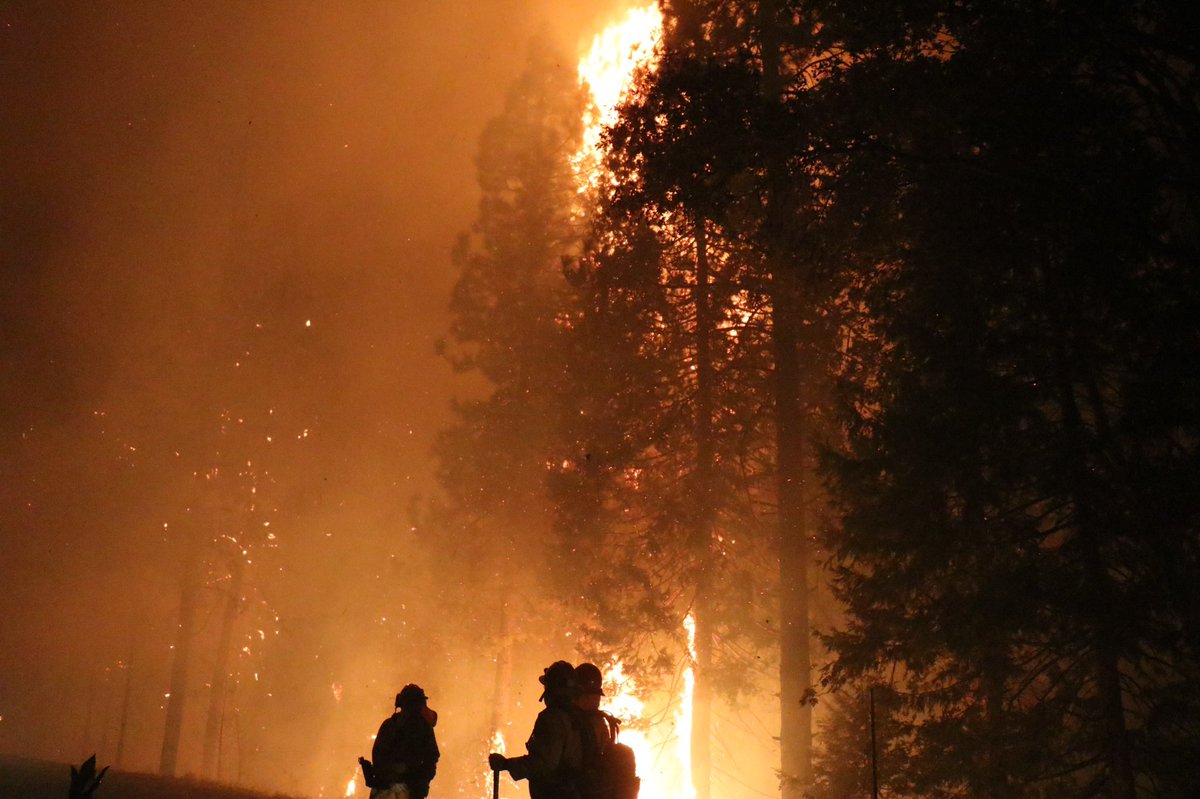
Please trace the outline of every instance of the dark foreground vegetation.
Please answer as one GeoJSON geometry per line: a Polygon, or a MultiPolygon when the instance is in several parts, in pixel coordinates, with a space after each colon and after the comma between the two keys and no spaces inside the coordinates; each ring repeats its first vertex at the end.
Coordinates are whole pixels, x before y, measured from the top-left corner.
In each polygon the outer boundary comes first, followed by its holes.
{"type": "MultiPolygon", "coordinates": [[[[190,778],[171,778],[148,774],[117,771],[110,769],[99,788],[93,795],[97,799],[266,799],[284,799],[283,794],[267,794],[190,778]]],[[[61,799],[66,796],[70,780],[70,764],[11,757],[0,757],[0,796],[4,799],[61,799]]]]}

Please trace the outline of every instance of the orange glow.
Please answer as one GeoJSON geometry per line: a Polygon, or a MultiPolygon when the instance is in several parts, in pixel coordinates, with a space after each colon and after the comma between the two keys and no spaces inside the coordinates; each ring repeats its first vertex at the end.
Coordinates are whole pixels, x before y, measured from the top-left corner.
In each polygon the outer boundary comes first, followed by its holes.
{"type": "MultiPolygon", "coordinates": [[[[489,752],[494,752],[502,754],[506,754],[506,743],[501,732],[497,729],[493,734],[489,742],[489,752]]],[[[490,787],[492,780],[492,770],[487,770],[484,776],[484,785],[488,787],[484,795],[484,799],[490,799],[491,795],[490,787]]]]}
{"type": "Polygon", "coordinates": [[[688,638],[688,664],[683,673],[683,691],[677,715],[679,732],[677,751],[684,775],[682,796],[686,799],[695,799],[696,791],[691,778],[691,738],[695,681],[694,666],[696,658],[695,647],[695,619],[690,613],[684,618],[684,625],[688,638]]]}
{"type": "Polygon", "coordinates": [[[634,75],[642,68],[653,69],[663,32],[663,20],[656,2],[629,9],[626,14],[595,37],[589,50],[581,59],[578,68],[580,85],[588,91],[588,107],[584,115],[584,128],[580,147],[571,160],[579,192],[585,195],[599,185],[602,174],[603,149],[601,139],[603,131],[618,119],[617,107],[628,96],[634,75]]]}
{"type": "Polygon", "coordinates": [[[696,794],[691,778],[691,732],[694,677],[692,665],[694,661],[694,619],[689,615],[683,624],[688,633],[689,657],[682,673],[678,693],[655,697],[655,705],[662,704],[666,710],[658,722],[648,723],[653,714],[647,712],[647,705],[635,680],[625,675],[623,663],[616,660],[607,667],[605,683],[606,695],[601,708],[623,721],[619,740],[633,749],[637,760],[638,774],[642,781],[640,795],[657,799],[694,799],[696,794]]]}
{"type": "MultiPolygon", "coordinates": [[[[629,9],[626,14],[595,37],[588,52],[581,58],[578,69],[580,85],[587,90],[588,104],[584,114],[580,147],[571,160],[580,203],[579,216],[584,216],[605,176],[603,132],[618,120],[618,107],[629,98],[637,72],[655,68],[663,33],[663,20],[656,2],[629,9]]],[[[690,730],[692,709],[694,624],[689,616],[685,624],[689,634],[689,659],[682,676],[680,695],[654,696],[655,704],[663,703],[667,713],[648,713],[642,692],[634,679],[625,675],[622,661],[611,662],[606,670],[606,695],[601,706],[624,724],[619,740],[634,750],[641,784],[640,796],[656,799],[694,799],[696,793],[691,783],[690,730]]],[[[629,481],[636,483],[639,473],[626,474],[629,481]]]]}

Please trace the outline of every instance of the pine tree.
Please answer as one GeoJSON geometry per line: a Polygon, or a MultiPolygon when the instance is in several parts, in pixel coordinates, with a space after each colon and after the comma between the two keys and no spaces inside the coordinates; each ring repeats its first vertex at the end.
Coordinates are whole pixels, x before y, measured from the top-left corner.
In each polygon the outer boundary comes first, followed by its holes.
{"type": "Polygon", "coordinates": [[[830,48],[850,42],[858,49],[821,82],[815,103],[830,123],[832,204],[822,242],[855,270],[844,307],[855,341],[843,370],[845,446],[829,460],[844,523],[836,538],[837,587],[848,608],[848,624],[831,638],[834,682],[892,669],[911,736],[906,769],[915,791],[938,795],[1178,795],[1177,759],[1157,759],[1161,751],[1181,752],[1195,705],[1179,678],[1195,671],[1194,618],[1160,584],[1196,568],[1196,508],[1178,488],[1195,471],[1194,371],[1182,366],[1197,353],[1180,311],[1196,307],[1194,226],[1195,207],[1172,188],[1196,130],[1175,114],[1165,96],[1197,96],[1186,54],[1165,31],[1166,8],[1016,5],[945,10],[905,3],[887,23],[832,7],[821,33],[830,48]],[[1156,753],[1152,720],[1163,711],[1164,689],[1175,719],[1156,753]],[[1138,72],[1155,73],[1168,91],[1135,88],[1138,72]],[[1147,385],[1173,399],[1147,412],[1147,385]]]}
{"type": "Polygon", "coordinates": [[[668,3],[668,57],[647,95],[646,107],[661,101],[660,118],[648,115],[639,135],[639,173],[648,190],[684,207],[698,204],[749,257],[742,262],[768,321],[769,341],[765,364],[771,379],[760,399],[771,423],[774,439],[766,451],[775,474],[775,548],[778,558],[780,685],[782,775],[787,796],[796,796],[811,779],[812,687],[810,608],[814,551],[810,543],[820,507],[811,444],[820,429],[823,362],[834,347],[819,313],[823,275],[808,232],[820,214],[820,176],[808,167],[810,136],[801,115],[812,52],[798,14],[784,3],[687,3],[668,3]],[[655,136],[655,119],[669,120],[655,136]]]}
{"type": "MultiPolygon", "coordinates": [[[[609,458],[602,464],[612,474],[607,500],[621,509],[614,521],[613,548],[621,554],[622,571],[640,573],[639,599],[622,607],[598,607],[608,632],[643,638],[650,632],[665,633],[668,640],[682,645],[683,616],[690,615],[695,623],[695,688],[692,738],[693,781],[699,793],[707,796],[710,756],[712,705],[725,675],[745,667],[748,659],[740,645],[753,640],[758,649],[763,630],[745,620],[775,615],[757,613],[773,596],[773,586],[754,586],[769,561],[762,507],[767,502],[768,460],[764,458],[763,393],[769,383],[768,329],[762,280],[754,272],[759,259],[728,224],[727,185],[745,166],[730,139],[746,126],[746,115],[756,106],[757,80],[744,69],[696,69],[694,64],[668,56],[622,111],[622,119],[608,134],[612,191],[604,198],[593,241],[581,263],[582,286],[594,304],[592,330],[605,329],[608,342],[618,341],[629,357],[616,368],[630,374],[624,391],[608,392],[613,399],[593,421],[596,436],[607,430],[624,431],[613,450],[622,454],[619,464],[609,458]],[[640,637],[629,621],[641,620],[640,637]]],[[[650,653],[650,666],[672,659],[662,647],[650,653]]],[[[726,680],[727,694],[735,695],[746,681],[726,680]]]]}
{"type": "Polygon", "coordinates": [[[506,713],[507,676],[513,672],[514,644],[524,637],[534,641],[567,623],[545,609],[561,606],[542,578],[555,569],[554,551],[547,546],[554,517],[546,480],[559,435],[554,420],[564,400],[564,376],[567,366],[563,324],[571,306],[562,257],[579,250],[579,222],[573,210],[575,190],[569,163],[581,133],[582,98],[573,75],[544,43],[533,43],[526,68],[508,92],[503,112],[488,124],[480,140],[477,168],[481,199],[476,223],[457,243],[453,258],[460,272],[451,301],[452,323],[442,350],[458,371],[479,377],[479,392],[455,406],[456,423],[442,434],[437,445],[441,498],[423,514],[419,525],[440,531],[428,541],[459,576],[459,582],[447,587],[443,602],[471,622],[461,630],[464,646],[495,646],[497,674],[478,678],[496,680],[495,714],[506,713]]]}

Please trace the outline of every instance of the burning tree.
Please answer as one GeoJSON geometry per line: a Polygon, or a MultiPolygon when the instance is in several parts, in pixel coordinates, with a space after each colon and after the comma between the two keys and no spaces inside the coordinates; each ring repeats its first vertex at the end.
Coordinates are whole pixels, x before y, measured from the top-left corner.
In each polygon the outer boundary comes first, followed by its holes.
{"type": "Polygon", "coordinates": [[[737,73],[684,74],[670,58],[642,77],[652,91],[632,93],[607,137],[611,149],[605,165],[611,176],[580,272],[580,290],[588,295],[590,314],[580,325],[581,349],[628,352],[615,371],[623,376],[578,426],[588,426],[596,459],[589,471],[611,474],[605,500],[612,512],[606,544],[589,563],[599,590],[592,591],[601,642],[625,652],[655,635],[677,640],[685,614],[695,618],[695,691],[691,738],[692,779],[699,796],[708,796],[714,694],[721,685],[731,698],[747,687],[745,672],[763,669],[756,655],[767,644],[761,619],[772,617],[773,585],[758,578],[772,567],[764,508],[770,501],[765,394],[770,380],[768,308],[755,268],[760,259],[712,212],[716,190],[698,174],[706,169],[739,171],[737,160],[714,165],[710,154],[720,126],[739,127],[737,92],[755,84],[737,73]],[[705,109],[687,102],[696,86],[723,80],[705,109]],[[618,574],[639,575],[625,591],[602,590],[616,561],[618,574]]]}
{"type": "Polygon", "coordinates": [[[664,52],[609,119],[598,159],[567,208],[583,246],[564,249],[566,286],[546,250],[540,262],[556,288],[537,318],[552,319],[555,367],[540,386],[545,474],[533,479],[561,545],[557,573],[597,621],[587,628],[592,652],[627,651],[637,632],[656,635],[626,665],[643,675],[685,647],[679,621],[696,613],[695,781],[705,793],[705,697],[735,630],[777,590],[783,795],[797,798],[813,782],[811,601],[820,516],[832,500],[833,521],[821,536],[845,614],[828,622],[826,686],[847,693],[833,703],[816,791],[859,783],[830,760],[860,728],[843,709],[853,693],[886,683],[893,792],[1014,796],[1038,790],[1131,797],[1142,787],[1173,796],[1193,773],[1197,621],[1185,586],[1196,576],[1195,425],[1196,200],[1174,175],[1194,175],[1196,58],[1171,7],[1139,4],[1090,15],[1069,5],[985,7],[767,2],[664,2],[664,52]]]}
{"type": "MultiPolygon", "coordinates": [[[[777,635],[780,665],[782,773],[787,795],[794,795],[810,780],[812,663],[809,609],[814,552],[810,542],[820,506],[812,444],[820,429],[826,369],[833,346],[832,330],[821,307],[827,272],[806,235],[819,217],[823,195],[819,176],[806,156],[807,134],[795,124],[812,54],[791,13],[770,4],[693,4],[668,6],[666,50],[662,65],[626,106],[610,135],[617,186],[609,200],[610,216],[629,215],[657,234],[688,242],[693,254],[684,281],[692,287],[693,318],[676,316],[671,324],[695,338],[694,373],[674,385],[695,381],[696,474],[707,480],[717,462],[740,463],[713,448],[724,415],[752,435],[740,436],[741,464],[754,463],[730,483],[760,506],[773,509],[774,533],[765,540],[778,565],[777,578],[766,581],[767,589],[778,587],[777,635]],[[720,326],[737,329],[732,337],[712,336],[720,326]],[[717,382],[726,380],[724,393],[712,393],[717,382]]],[[[762,567],[749,557],[739,567],[761,573],[762,567]]],[[[697,493],[701,509],[710,502],[711,491],[697,493]]]]}

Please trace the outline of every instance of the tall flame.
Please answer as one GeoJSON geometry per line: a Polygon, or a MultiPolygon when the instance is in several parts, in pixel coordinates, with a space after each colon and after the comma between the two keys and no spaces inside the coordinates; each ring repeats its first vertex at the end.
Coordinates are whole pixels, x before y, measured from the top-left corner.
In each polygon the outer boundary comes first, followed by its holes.
{"type": "Polygon", "coordinates": [[[603,158],[602,136],[604,129],[617,121],[619,104],[628,96],[635,76],[640,68],[653,69],[663,33],[663,20],[656,2],[633,8],[595,37],[589,50],[581,59],[578,68],[579,82],[588,92],[588,105],[583,118],[584,127],[580,147],[571,160],[579,192],[585,195],[600,184],[603,158]]]}
{"type": "Polygon", "coordinates": [[[640,795],[649,799],[695,799],[696,793],[691,777],[691,732],[694,683],[694,619],[689,615],[684,622],[689,644],[689,657],[682,672],[678,694],[664,697],[667,709],[666,719],[650,726],[631,726],[647,717],[646,704],[639,696],[639,687],[633,678],[625,675],[623,663],[618,660],[609,665],[605,682],[608,690],[602,708],[630,726],[622,728],[619,741],[629,746],[635,753],[641,785],[640,795]]]}
{"type": "Polygon", "coordinates": [[[688,643],[688,664],[683,673],[683,693],[677,715],[679,729],[678,742],[678,756],[684,772],[684,799],[695,799],[696,792],[692,777],[691,749],[692,741],[693,705],[695,681],[694,665],[696,661],[695,639],[696,627],[694,616],[689,613],[684,620],[684,627],[687,633],[688,643]]]}
{"type": "MultiPolygon", "coordinates": [[[[571,160],[581,208],[591,203],[605,176],[603,132],[618,120],[618,107],[629,98],[638,71],[655,69],[663,35],[663,19],[656,1],[634,7],[595,37],[588,52],[581,58],[578,69],[579,84],[587,90],[588,105],[584,114],[581,144],[571,160]]],[[[695,623],[690,614],[683,623],[688,636],[689,656],[683,670],[679,694],[665,697],[668,723],[625,727],[619,740],[634,750],[642,783],[640,795],[649,799],[696,799],[691,777],[691,740],[695,623]]],[[[603,709],[627,723],[636,723],[646,716],[645,702],[634,679],[625,675],[623,663],[618,660],[608,665],[603,709]]]]}

